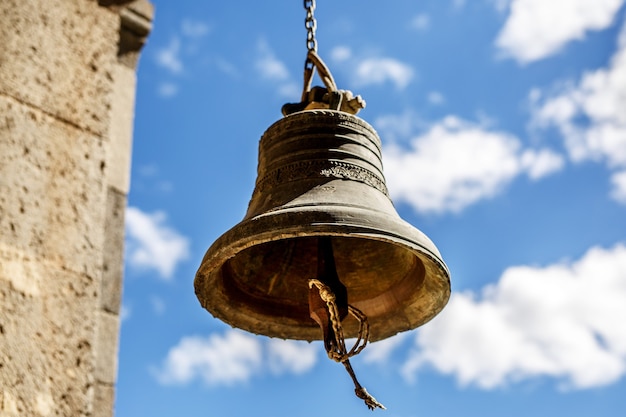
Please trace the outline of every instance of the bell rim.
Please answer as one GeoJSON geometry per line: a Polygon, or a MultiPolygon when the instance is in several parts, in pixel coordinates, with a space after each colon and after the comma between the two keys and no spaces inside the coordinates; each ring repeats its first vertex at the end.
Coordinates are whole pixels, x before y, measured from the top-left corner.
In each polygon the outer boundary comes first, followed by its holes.
{"type": "Polygon", "coordinates": [[[407,325],[399,325],[385,331],[372,326],[370,341],[382,340],[395,334],[422,326],[441,312],[449,300],[451,291],[449,270],[433,242],[417,228],[399,217],[382,212],[361,207],[351,207],[327,205],[324,206],[283,208],[265,213],[243,220],[219,237],[207,250],[199,267],[194,280],[195,291],[200,304],[215,317],[232,326],[257,334],[288,339],[307,340],[320,340],[319,329],[312,320],[311,327],[284,325],[289,330],[281,331],[268,330],[258,332],[258,321],[230,309],[219,308],[221,304],[228,301],[223,284],[219,282],[220,270],[227,261],[246,249],[259,244],[294,238],[322,236],[360,238],[379,241],[402,247],[411,252],[420,260],[436,267],[439,273],[426,277],[432,281],[438,279],[443,282],[427,283],[441,288],[437,302],[433,302],[427,314],[407,325]],[[361,219],[369,219],[367,223],[361,219]],[[411,236],[407,236],[409,230],[411,236]]]}

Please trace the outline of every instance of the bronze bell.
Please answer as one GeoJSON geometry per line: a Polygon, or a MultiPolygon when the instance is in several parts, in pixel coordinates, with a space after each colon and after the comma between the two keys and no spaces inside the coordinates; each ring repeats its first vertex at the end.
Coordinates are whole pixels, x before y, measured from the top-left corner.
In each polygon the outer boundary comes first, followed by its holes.
{"type": "MultiPolygon", "coordinates": [[[[216,240],[208,250],[196,275],[195,292],[202,306],[216,317],[233,326],[258,334],[289,339],[318,340],[322,338],[318,324],[310,317],[308,280],[320,272],[319,264],[330,265],[339,282],[335,288],[345,288],[348,303],[362,312],[368,319],[370,328],[369,341],[377,341],[424,324],[442,310],[450,296],[449,272],[436,247],[426,235],[399,217],[389,197],[382,169],[381,142],[374,128],[356,115],[336,110],[305,110],[289,114],[269,127],[260,140],[258,174],[255,188],[244,219],[216,240]]],[[[349,316],[342,323],[346,338],[356,337],[360,324],[349,316]]]]}

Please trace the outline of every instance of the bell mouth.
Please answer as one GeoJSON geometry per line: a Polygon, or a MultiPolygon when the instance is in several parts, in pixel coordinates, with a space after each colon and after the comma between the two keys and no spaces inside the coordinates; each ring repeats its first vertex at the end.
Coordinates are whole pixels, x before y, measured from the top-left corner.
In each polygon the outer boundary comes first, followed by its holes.
{"type": "MultiPolygon", "coordinates": [[[[445,307],[450,294],[449,274],[435,247],[425,235],[401,219],[379,213],[360,216],[353,207],[349,217],[344,213],[333,213],[333,207],[318,208],[322,211],[297,209],[270,213],[243,221],[220,237],[209,249],[197,273],[195,281],[196,293],[203,307],[216,317],[233,326],[255,333],[273,337],[306,340],[320,340],[322,336],[318,325],[309,317],[308,300],[308,279],[316,277],[317,263],[317,236],[331,236],[337,273],[348,292],[348,303],[359,309],[368,317],[371,341],[381,340],[397,333],[415,328],[427,322],[445,307]],[[375,224],[355,224],[359,219],[367,219],[375,224]]],[[[359,326],[356,320],[348,317],[342,324],[346,337],[356,337],[359,326]]]]}
{"type": "MultiPolygon", "coordinates": [[[[254,246],[243,251],[224,263],[221,272],[222,283],[229,299],[234,303],[246,306],[255,314],[294,320],[299,323],[311,322],[311,327],[319,328],[309,317],[308,300],[308,279],[316,277],[317,265],[317,237],[302,237],[291,239],[283,239],[254,246]]],[[[425,271],[422,261],[414,254],[401,247],[380,241],[346,237],[331,237],[337,273],[341,282],[348,288],[348,303],[363,311],[372,322],[379,317],[390,316],[404,304],[423,286],[425,271]]]]}

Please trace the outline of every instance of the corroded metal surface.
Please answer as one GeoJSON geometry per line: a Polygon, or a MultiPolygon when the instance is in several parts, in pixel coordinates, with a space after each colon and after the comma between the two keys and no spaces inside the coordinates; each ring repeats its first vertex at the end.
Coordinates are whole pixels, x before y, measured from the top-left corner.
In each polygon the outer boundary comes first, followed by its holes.
{"type": "MultiPolygon", "coordinates": [[[[288,115],[270,127],[260,140],[257,183],[244,219],[220,237],[208,250],[196,275],[195,288],[200,304],[216,317],[232,325],[254,333],[280,338],[314,340],[321,338],[320,329],[308,314],[308,279],[316,277],[318,237],[327,236],[332,239],[336,268],[339,278],[348,291],[348,302],[367,315],[371,327],[370,340],[379,340],[424,324],[442,310],[450,295],[449,273],[435,245],[420,231],[400,218],[389,199],[383,175],[380,140],[374,129],[360,118],[344,112],[328,110],[308,110],[288,115]]],[[[343,324],[346,337],[355,337],[360,323],[348,317],[343,324]]]]}

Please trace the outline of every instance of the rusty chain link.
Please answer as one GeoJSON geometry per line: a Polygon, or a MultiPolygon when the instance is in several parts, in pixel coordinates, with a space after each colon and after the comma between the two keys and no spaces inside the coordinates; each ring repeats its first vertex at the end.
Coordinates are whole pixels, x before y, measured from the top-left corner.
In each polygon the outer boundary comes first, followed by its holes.
{"type": "Polygon", "coordinates": [[[351,91],[338,89],[330,71],[322,59],[317,53],[318,46],[316,36],[317,22],[314,16],[316,5],[315,0],[304,0],[304,7],[306,11],[305,26],[307,33],[306,45],[307,53],[304,65],[304,81],[300,103],[288,103],[283,106],[282,111],[284,116],[307,109],[320,109],[324,108],[333,110],[346,112],[355,115],[365,107],[365,102],[359,95],[355,96],[351,91]],[[312,81],[317,71],[326,88],[312,87],[312,81]]]}
{"type": "Polygon", "coordinates": [[[317,27],[317,22],[314,16],[314,12],[316,5],[315,0],[304,0],[304,7],[306,11],[305,26],[307,30],[307,38],[306,42],[307,50],[310,51],[317,52],[317,41],[315,36],[315,32],[317,27]]]}

